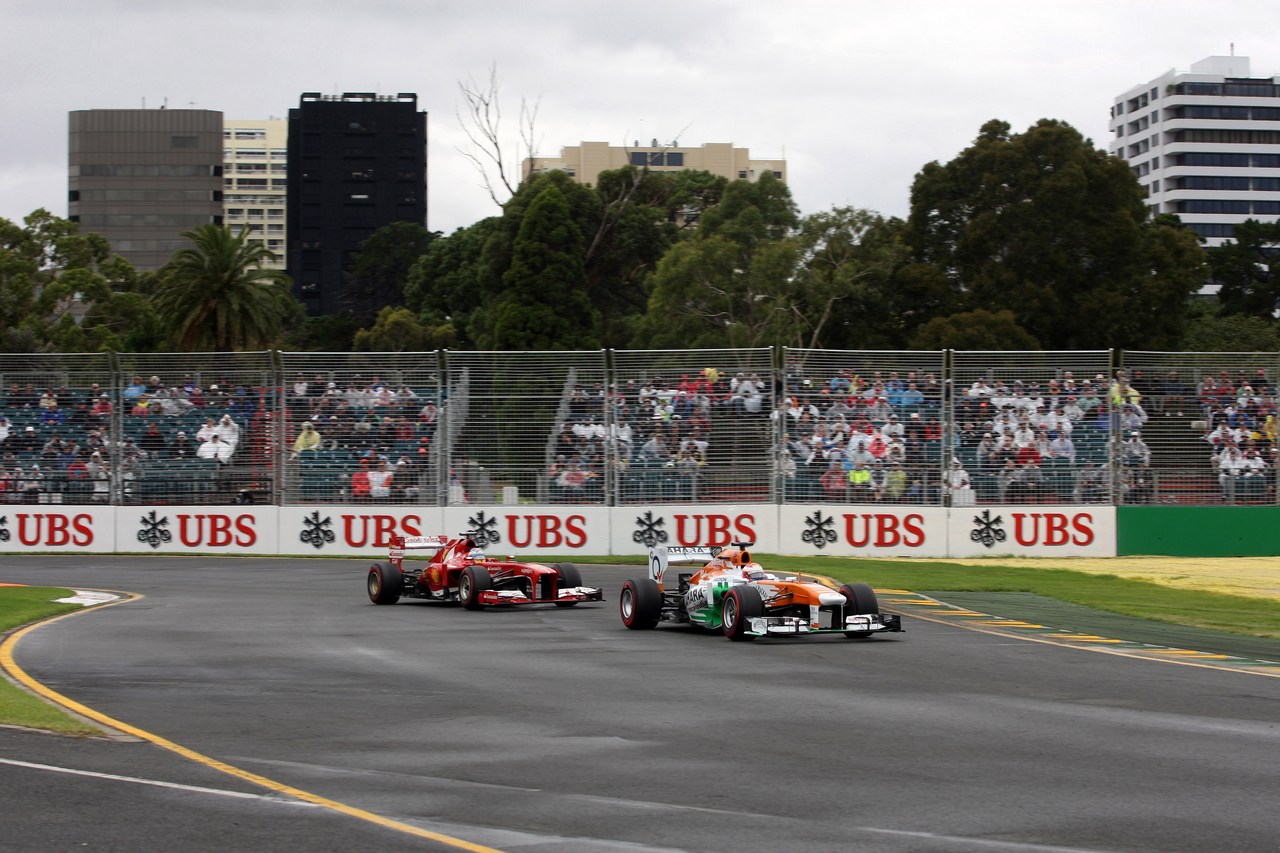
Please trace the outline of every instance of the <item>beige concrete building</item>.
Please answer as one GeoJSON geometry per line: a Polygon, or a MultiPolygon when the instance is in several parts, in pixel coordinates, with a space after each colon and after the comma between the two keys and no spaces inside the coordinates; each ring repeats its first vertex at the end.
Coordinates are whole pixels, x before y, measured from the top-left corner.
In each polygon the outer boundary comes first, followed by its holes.
{"type": "Polygon", "coordinates": [[[265,266],[284,270],[286,263],[287,120],[273,119],[226,120],[223,125],[224,192],[224,222],[234,233],[248,226],[251,240],[264,244],[277,258],[265,266]]]}
{"type": "Polygon", "coordinates": [[[648,146],[618,147],[605,142],[585,142],[562,148],[559,157],[538,156],[524,159],[521,173],[526,176],[554,170],[564,170],[579,183],[595,185],[601,172],[631,165],[657,171],[703,170],[730,179],[756,180],[767,171],[785,183],[787,179],[786,162],[782,157],[765,160],[752,159],[748,149],[735,147],[730,143],[709,143],[696,147],[684,147],[674,143],[664,145],[655,140],[648,146]]]}

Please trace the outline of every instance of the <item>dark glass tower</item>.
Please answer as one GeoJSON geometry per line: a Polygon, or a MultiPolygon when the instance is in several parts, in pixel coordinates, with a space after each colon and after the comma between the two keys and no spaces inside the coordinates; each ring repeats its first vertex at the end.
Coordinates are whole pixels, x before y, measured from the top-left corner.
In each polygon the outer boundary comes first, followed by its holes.
{"type": "Polygon", "coordinates": [[[427,226],[427,112],[418,110],[416,94],[381,96],[371,93],[347,93],[330,96],[304,92],[298,108],[289,110],[288,146],[287,267],[297,294],[312,315],[331,315],[343,310],[344,274],[366,239],[382,226],[402,220],[427,226]]]}

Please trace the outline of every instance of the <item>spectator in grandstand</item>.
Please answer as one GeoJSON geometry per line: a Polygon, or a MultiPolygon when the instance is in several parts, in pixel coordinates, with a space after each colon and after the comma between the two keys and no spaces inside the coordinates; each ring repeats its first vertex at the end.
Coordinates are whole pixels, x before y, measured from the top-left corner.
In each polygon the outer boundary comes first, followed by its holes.
{"type": "Polygon", "coordinates": [[[361,458],[358,462],[355,470],[351,473],[349,481],[351,499],[357,503],[366,503],[370,500],[369,459],[361,458]]]}
{"type": "Polygon", "coordinates": [[[215,461],[224,464],[230,460],[233,451],[222,439],[218,432],[214,431],[199,447],[196,454],[199,459],[215,461]]]}
{"type": "Polygon", "coordinates": [[[953,501],[957,493],[971,488],[971,478],[969,472],[964,468],[961,459],[953,459],[949,470],[944,477],[944,486],[953,501]]]}
{"type": "Polygon", "coordinates": [[[1073,428],[1084,419],[1085,413],[1076,396],[1072,395],[1067,395],[1060,409],[1060,414],[1066,418],[1071,424],[1073,428]]]}
{"type": "Polygon", "coordinates": [[[924,411],[925,401],[924,395],[915,381],[910,381],[902,394],[899,410],[903,416],[909,416],[924,411]]]}
{"type": "Polygon", "coordinates": [[[1082,419],[1094,416],[1102,405],[1102,401],[1092,386],[1088,386],[1077,399],[1077,403],[1083,414],[1082,419]]]}
{"type": "Polygon", "coordinates": [[[160,415],[168,417],[178,417],[195,409],[196,405],[182,395],[181,391],[176,388],[161,388],[154,396],[152,403],[160,415]]]}
{"type": "Polygon", "coordinates": [[[40,502],[44,486],[44,476],[38,463],[32,463],[26,472],[20,467],[15,470],[14,475],[16,480],[21,502],[28,504],[35,504],[40,502]]]}
{"type": "Polygon", "coordinates": [[[1125,504],[1147,504],[1151,502],[1154,493],[1152,476],[1149,467],[1145,464],[1126,467],[1122,484],[1122,499],[1125,504]]]}
{"type": "Polygon", "coordinates": [[[106,423],[110,416],[113,408],[110,398],[105,392],[96,397],[90,410],[93,417],[103,423],[106,423]]]}
{"type": "Polygon", "coordinates": [[[1183,416],[1183,411],[1187,406],[1187,400],[1194,396],[1194,389],[1181,378],[1177,370],[1170,370],[1159,387],[1158,409],[1166,416],[1174,415],[1179,417],[1183,416]]]}
{"type": "Polygon", "coordinates": [[[149,458],[158,459],[167,449],[167,444],[163,435],[160,431],[158,422],[152,421],[139,441],[139,447],[148,453],[149,458]]]}
{"type": "Polygon", "coordinates": [[[310,421],[305,421],[293,444],[292,458],[297,459],[302,453],[316,451],[322,448],[322,439],[321,435],[310,421]]]}
{"type": "Polygon", "coordinates": [[[901,440],[905,434],[905,429],[902,423],[900,422],[897,414],[890,413],[885,422],[880,428],[880,433],[884,440],[888,441],[892,439],[901,440]]]}
{"type": "Polygon", "coordinates": [[[1224,420],[1215,428],[1205,430],[1204,439],[1210,446],[1215,454],[1219,454],[1225,446],[1238,446],[1244,439],[1244,433],[1240,430],[1230,428],[1224,420]]]}
{"type": "Polygon", "coordinates": [[[90,470],[92,481],[92,502],[97,503],[108,503],[110,498],[110,485],[111,471],[110,466],[100,455],[96,453],[91,455],[91,461],[86,465],[90,470]]]}
{"type": "Polygon", "coordinates": [[[65,421],[65,414],[55,401],[51,407],[40,409],[40,422],[42,426],[61,426],[65,421]]]}
{"type": "Polygon", "coordinates": [[[1119,428],[1123,434],[1141,430],[1150,417],[1139,403],[1124,403],[1121,408],[1121,412],[1119,420],[1119,428]]]}
{"type": "Polygon", "coordinates": [[[860,461],[855,461],[852,468],[848,471],[847,478],[848,489],[847,496],[849,501],[855,503],[873,503],[877,496],[871,468],[860,461]]]}
{"type": "Polygon", "coordinates": [[[888,503],[899,504],[903,502],[906,495],[908,484],[907,474],[902,463],[896,462],[891,462],[884,479],[883,500],[888,503]]]}
{"type": "Polygon", "coordinates": [[[367,476],[369,487],[369,497],[374,503],[390,501],[393,478],[393,473],[386,459],[379,459],[374,467],[369,470],[367,476]]]}
{"type": "Polygon", "coordinates": [[[1076,448],[1069,432],[1058,431],[1049,443],[1048,454],[1049,459],[1064,460],[1069,464],[1074,464],[1076,457],[1076,448]]]}
{"type": "Polygon", "coordinates": [[[670,459],[671,454],[661,431],[655,431],[651,438],[642,445],[640,452],[640,461],[650,464],[664,464],[670,459]]]}
{"type": "Polygon", "coordinates": [[[1237,496],[1237,481],[1244,471],[1244,458],[1236,446],[1229,444],[1223,448],[1216,458],[1218,477],[1222,495],[1226,503],[1235,503],[1237,496]]]}
{"type": "Polygon", "coordinates": [[[34,454],[39,450],[42,445],[37,435],[34,427],[29,425],[25,427],[21,433],[11,438],[8,444],[12,444],[12,451],[19,456],[23,454],[34,454]]]}
{"type": "Polygon", "coordinates": [[[124,390],[122,395],[127,404],[131,406],[143,396],[147,390],[147,386],[140,375],[134,375],[130,384],[124,390]]]}
{"type": "Polygon", "coordinates": [[[1239,469],[1237,495],[1238,499],[1251,502],[1267,498],[1268,472],[1267,463],[1258,450],[1251,448],[1245,450],[1239,464],[1239,469]]]}
{"type": "Polygon", "coordinates": [[[241,431],[239,425],[235,422],[230,414],[224,414],[216,426],[216,430],[223,442],[230,448],[230,452],[234,453],[239,443],[241,431]]]}
{"type": "Polygon", "coordinates": [[[1123,445],[1123,458],[1126,466],[1149,466],[1151,462],[1151,450],[1138,431],[1132,431],[1123,445]]]}
{"type": "Polygon", "coordinates": [[[190,441],[185,431],[178,431],[175,436],[172,442],[170,442],[166,450],[168,458],[177,460],[190,459],[195,458],[198,447],[194,442],[190,441]]]}
{"type": "Polygon", "coordinates": [[[0,447],[3,447],[13,434],[13,428],[11,423],[6,416],[0,416],[0,447]]]}
{"type": "Polygon", "coordinates": [[[218,383],[211,383],[204,395],[206,407],[219,408],[225,407],[229,399],[227,391],[218,383]]]}
{"type": "Polygon", "coordinates": [[[197,432],[195,437],[198,442],[202,443],[207,442],[212,435],[217,434],[217,422],[215,418],[210,417],[205,419],[204,423],[197,432]]]}
{"type": "Polygon", "coordinates": [[[731,385],[731,407],[733,412],[740,414],[757,414],[761,412],[764,398],[764,386],[757,375],[753,373],[748,377],[744,377],[740,372],[731,385]]]}
{"type": "Polygon", "coordinates": [[[869,401],[865,411],[865,416],[872,424],[879,425],[888,421],[893,412],[892,407],[889,405],[887,395],[880,395],[869,401]]]}

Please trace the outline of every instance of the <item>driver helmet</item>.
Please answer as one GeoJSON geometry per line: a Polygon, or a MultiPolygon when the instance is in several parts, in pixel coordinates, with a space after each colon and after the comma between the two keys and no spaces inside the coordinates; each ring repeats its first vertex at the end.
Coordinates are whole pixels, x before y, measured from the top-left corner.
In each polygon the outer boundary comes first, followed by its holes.
{"type": "Polygon", "coordinates": [[[468,553],[468,559],[475,561],[481,561],[488,558],[481,548],[472,548],[468,553]]]}

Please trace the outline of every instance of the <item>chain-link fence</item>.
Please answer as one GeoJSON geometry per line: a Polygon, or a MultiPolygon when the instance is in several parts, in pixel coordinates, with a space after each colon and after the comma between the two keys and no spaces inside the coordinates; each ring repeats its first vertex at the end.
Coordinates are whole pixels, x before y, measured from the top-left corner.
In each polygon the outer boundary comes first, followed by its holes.
{"type": "Polygon", "coordinates": [[[445,481],[441,475],[447,406],[440,353],[417,353],[280,353],[279,358],[281,379],[279,428],[276,439],[282,505],[337,503],[440,503],[445,481]]]}
{"type": "Polygon", "coordinates": [[[450,503],[604,503],[609,475],[605,457],[606,368],[604,352],[493,352],[447,353],[451,438],[447,454],[449,483],[447,499],[450,503]]]}
{"type": "Polygon", "coordinates": [[[4,388],[0,422],[0,501],[11,503],[106,503],[117,502],[119,495],[113,487],[112,468],[115,457],[113,418],[114,381],[118,373],[110,354],[0,354],[0,388],[4,388]]]}
{"type": "Polygon", "coordinates": [[[952,505],[979,504],[1055,503],[1070,504],[1110,502],[1118,484],[1113,441],[1122,420],[1109,395],[1112,368],[1110,351],[1076,352],[953,352],[948,372],[954,389],[948,409],[948,466],[943,478],[944,491],[950,492],[952,505]]]}
{"type": "Polygon", "coordinates": [[[1126,351],[1122,354],[1125,379],[1130,387],[1129,397],[1142,422],[1141,435],[1123,435],[1123,459],[1127,470],[1138,472],[1151,484],[1143,490],[1127,489],[1120,497],[1124,503],[1230,504],[1275,504],[1276,440],[1276,382],[1280,374],[1280,361],[1275,353],[1171,353],[1126,351]]]}
{"type": "Polygon", "coordinates": [[[784,352],[782,392],[773,416],[785,501],[940,505],[944,451],[944,352],[848,351],[789,349],[784,352]]]}
{"type": "Polygon", "coordinates": [[[112,453],[111,466],[118,502],[125,504],[211,504],[275,502],[274,484],[277,464],[278,372],[273,352],[216,353],[118,354],[118,398],[114,408],[117,444],[112,453]]]}
{"type": "Polygon", "coordinates": [[[613,496],[616,504],[691,502],[755,502],[775,500],[774,433],[772,417],[778,395],[773,349],[730,350],[618,351],[612,352],[611,410],[608,415],[615,475],[613,496]]]}
{"type": "Polygon", "coordinates": [[[1276,353],[842,351],[764,348],[737,350],[553,352],[58,354],[0,354],[0,500],[16,503],[137,504],[514,503],[608,505],[660,503],[825,502],[914,505],[1115,503],[1122,504],[1274,504],[1276,500],[1276,389],[1280,358],[1276,353]]]}

